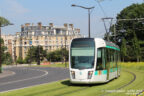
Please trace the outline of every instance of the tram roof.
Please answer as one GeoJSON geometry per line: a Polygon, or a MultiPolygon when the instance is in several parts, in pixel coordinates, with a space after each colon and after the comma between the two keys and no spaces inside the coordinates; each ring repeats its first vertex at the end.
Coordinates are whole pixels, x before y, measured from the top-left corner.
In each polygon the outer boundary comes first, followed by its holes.
{"type": "Polygon", "coordinates": [[[120,47],[115,44],[109,41],[105,41],[107,46],[110,46],[115,47],[119,49],[119,48],[120,47]]]}
{"type": "Polygon", "coordinates": [[[85,40],[83,39],[90,39],[88,40],[93,39],[99,39],[104,40],[104,41],[106,44],[106,46],[114,47],[120,49],[119,46],[118,46],[112,42],[111,41],[107,41],[101,38],[75,38],[75,40],[81,39],[85,40]]]}
{"type": "Polygon", "coordinates": [[[103,40],[105,43],[107,48],[112,48],[113,49],[120,50],[119,46],[114,43],[110,41],[107,41],[101,38],[93,38],[99,40],[103,40]]]}

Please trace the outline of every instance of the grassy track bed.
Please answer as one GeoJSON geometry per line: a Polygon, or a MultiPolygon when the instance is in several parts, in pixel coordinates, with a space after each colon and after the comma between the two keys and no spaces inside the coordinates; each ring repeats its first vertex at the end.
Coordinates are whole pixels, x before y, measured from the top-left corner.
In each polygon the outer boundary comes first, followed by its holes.
{"type": "MultiPolygon", "coordinates": [[[[69,82],[69,80],[60,81],[47,84],[34,87],[27,88],[13,91],[8,92],[4,93],[1,93],[0,96],[100,96],[105,93],[107,93],[107,92],[118,88],[128,83],[133,79],[133,75],[125,71],[123,71],[122,70],[121,75],[118,79],[113,80],[110,82],[106,84],[97,84],[92,86],[88,85],[71,85],[69,82]]],[[[130,85],[125,89],[132,89],[130,88],[136,86],[136,88],[142,88],[139,84],[138,86],[136,85],[140,83],[139,80],[141,81],[144,80],[144,78],[140,78],[142,79],[138,79],[135,83],[130,86],[130,85]]],[[[120,93],[115,92],[111,94],[108,95],[115,96],[112,94],[118,94],[116,95],[122,94],[120,93]]],[[[125,96],[125,93],[122,93],[124,95],[119,95],[121,96],[125,96]]],[[[140,76],[142,75],[138,75],[138,77],[140,76]]],[[[136,73],[139,74],[139,72],[136,73]]]]}
{"type": "MultiPolygon", "coordinates": [[[[143,90],[144,90],[144,71],[138,71],[133,69],[129,70],[136,74],[136,78],[134,82],[128,86],[125,87],[119,90],[124,91],[119,93],[120,92],[117,92],[113,93],[107,96],[136,96],[136,94],[137,94],[143,90]]],[[[144,96],[144,93],[142,93],[141,96],[144,96]]]]}

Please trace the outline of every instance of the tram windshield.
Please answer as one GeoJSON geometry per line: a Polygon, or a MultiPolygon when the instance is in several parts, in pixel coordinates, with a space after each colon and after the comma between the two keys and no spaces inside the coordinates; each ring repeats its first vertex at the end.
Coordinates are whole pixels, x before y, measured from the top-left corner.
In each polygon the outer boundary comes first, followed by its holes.
{"type": "Polygon", "coordinates": [[[93,68],[94,66],[95,49],[95,46],[94,39],[90,38],[85,38],[83,39],[75,39],[72,41],[71,48],[71,68],[78,69],[86,69],[93,68]]]}

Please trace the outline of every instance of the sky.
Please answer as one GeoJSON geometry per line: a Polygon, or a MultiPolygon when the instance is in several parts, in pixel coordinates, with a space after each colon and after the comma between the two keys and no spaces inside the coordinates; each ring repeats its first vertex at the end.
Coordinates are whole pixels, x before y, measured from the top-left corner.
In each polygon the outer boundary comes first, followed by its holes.
{"type": "MultiPolygon", "coordinates": [[[[94,37],[103,37],[103,34],[105,34],[105,30],[103,22],[102,22],[101,18],[107,17],[111,17],[116,18],[117,14],[119,14],[122,9],[134,3],[140,3],[144,2],[144,0],[98,0],[100,1],[98,5],[98,2],[95,0],[0,0],[0,16],[4,17],[14,24],[15,25],[6,26],[2,28],[2,34],[14,34],[21,31],[21,25],[27,23],[34,23],[35,25],[39,22],[42,22],[43,25],[49,25],[49,23],[54,23],[55,26],[63,26],[64,23],[73,24],[75,28],[80,28],[81,32],[82,35],[87,36],[88,36],[88,11],[85,9],[80,8],[76,7],[71,7],[72,4],[81,5],[81,6],[90,7],[94,6],[96,7],[92,10],[91,11],[91,36],[94,37]],[[100,4],[101,5],[105,13],[106,14],[104,14],[99,5],[100,4]]],[[[108,23],[107,25],[107,29],[109,27],[108,23]]]]}

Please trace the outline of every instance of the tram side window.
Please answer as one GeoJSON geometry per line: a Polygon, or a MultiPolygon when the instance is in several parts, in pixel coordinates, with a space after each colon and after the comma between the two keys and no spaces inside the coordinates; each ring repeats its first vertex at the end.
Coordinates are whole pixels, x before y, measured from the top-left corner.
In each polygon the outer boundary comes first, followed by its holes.
{"type": "Polygon", "coordinates": [[[116,67],[118,67],[118,51],[116,51],[115,58],[116,62],[115,60],[116,64],[116,67]]]}
{"type": "Polygon", "coordinates": [[[105,49],[103,48],[99,48],[97,51],[97,63],[96,70],[104,70],[105,68],[105,49]]]}
{"type": "Polygon", "coordinates": [[[115,67],[114,66],[114,62],[115,64],[114,59],[114,51],[115,50],[111,49],[111,68],[115,67]]]}
{"type": "Polygon", "coordinates": [[[117,58],[118,52],[115,50],[107,48],[106,50],[107,52],[107,64],[109,64],[107,67],[109,66],[109,68],[116,68],[117,66],[118,59],[117,61],[118,56],[117,58]]]}
{"type": "Polygon", "coordinates": [[[106,55],[107,59],[107,65],[106,63],[107,67],[108,68],[109,68],[111,59],[110,50],[111,49],[106,48],[106,51],[107,55],[106,53],[107,57],[106,55]]]}
{"type": "Polygon", "coordinates": [[[114,52],[114,61],[115,65],[114,63],[114,68],[117,68],[118,67],[118,63],[119,53],[116,49],[114,52]]]}
{"type": "Polygon", "coordinates": [[[102,59],[103,69],[106,69],[106,48],[103,48],[102,51],[102,59]]]}
{"type": "Polygon", "coordinates": [[[118,59],[117,65],[119,68],[120,64],[120,53],[118,51],[117,55],[118,56],[117,59],[118,57],[117,61],[118,59]]]}
{"type": "Polygon", "coordinates": [[[116,52],[117,51],[113,50],[113,68],[116,68],[116,52]]]}
{"type": "Polygon", "coordinates": [[[114,61],[113,50],[108,48],[106,49],[107,57],[107,66],[108,68],[112,68],[113,66],[114,61]]]}
{"type": "Polygon", "coordinates": [[[110,68],[114,68],[115,64],[115,63],[114,50],[112,49],[110,49],[111,60],[110,63],[110,68]]]}

